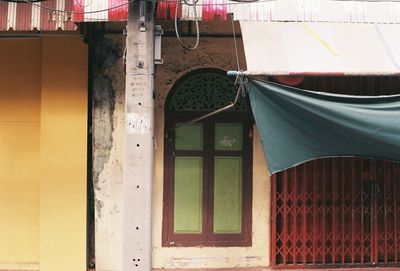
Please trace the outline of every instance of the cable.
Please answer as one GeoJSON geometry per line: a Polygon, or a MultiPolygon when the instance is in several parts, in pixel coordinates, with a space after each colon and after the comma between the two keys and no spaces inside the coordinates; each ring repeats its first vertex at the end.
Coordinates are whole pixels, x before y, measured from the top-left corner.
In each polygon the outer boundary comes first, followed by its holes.
{"type": "Polygon", "coordinates": [[[233,39],[234,41],[235,53],[237,66],[237,70],[238,74],[236,77],[234,84],[235,86],[238,85],[243,97],[245,97],[246,93],[246,89],[245,85],[247,84],[248,80],[245,76],[241,68],[240,67],[240,63],[239,59],[238,52],[236,37],[236,33],[235,29],[233,15],[231,20],[232,24],[233,39]]]}
{"type": "MultiPolygon", "coordinates": [[[[350,0],[353,2],[400,2],[400,0],[350,0]]],[[[329,0],[335,2],[337,1],[338,2],[350,1],[348,0],[329,0]]]]}
{"type": "MultiPolygon", "coordinates": [[[[91,14],[104,12],[125,6],[134,1],[135,0],[129,0],[125,3],[121,4],[108,8],[99,10],[83,12],[77,12],[73,10],[63,10],[49,7],[37,4],[38,3],[27,0],[19,0],[19,2],[30,4],[38,8],[50,11],[71,14],[91,14]]],[[[184,4],[185,4],[189,6],[211,6],[228,5],[226,6],[232,5],[236,5],[256,3],[278,1],[280,0],[254,0],[254,2],[233,2],[235,0],[229,0],[234,3],[226,3],[220,4],[222,3],[204,4],[197,4],[198,0],[197,0],[192,4],[187,3],[187,0],[184,0],[184,4]]],[[[157,2],[164,3],[170,3],[173,1],[169,1],[161,0],[157,2]]],[[[77,4],[82,7],[86,7],[86,6],[79,3],[77,4]]],[[[194,12],[197,19],[197,10],[194,10],[194,12]]],[[[0,0],[0,2],[4,1],[5,2],[9,2],[5,0],[0,0]]],[[[341,0],[330,0],[333,1],[343,1],[341,0]]],[[[43,0],[41,0],[36,1],[39,2],[43,0]]],[[[98,20],[101,21],[103,20],[98,20]]]]}
{"type": "Polygon", "coordinates": [[[188,3],[187,0],[183,0],[184,3],[189,6],[193,6],[198,3],[198,0],[194,0],[196,1],[192,4],[188,3]]]}
{"type": "Polygon", "coordinates": [[[134,1],[135,0],[129,0],[125,3],[114,6],[106,9],[96,10],[94,11],[78,12],[71,10],[70,11],[52,8],[44,6],[31,2],[28,0],[21,0],[22,2],[30,4],[33,6],[43,9],[56,12],[71,14],[91,14],[104,12],[128,5],[130,3],[134,1]]]}
{"type": "MultiPolygon", "coordinates": [[[[211,3],[205,4],[196,4],[199,6],[209,6],[228,5],[234,5],[249,4],[254,3],[273,2],[278,2],[281,0],[229,0],[229,1],[234,3],[215,3],[209,4],[211,3]]],[[[388,3],[392,2],[397,3],[395,2],[400,3],[400,0],[329,0],[327,1],[334,2],[388,2],[388,3]]],[[[172,1],[169,1],[161,0],[157,2],[160,2],[167,3],[172,1]]],[[[194,4],[185,3],[187,1],[183,1],[185,4],[190,6],[194,4]]]]}
{"type": "Polygon", "coordinates": [[[196,42],[194,46],[192,47],[187,46],[182,40],[179,34],[178,27],[178,12],[179,4],[180,0],[176,0],[176,6],[175,10],[174,23],[176,36],[180,44],[183,48],[191,51],[196,49],[198,47],[200,38],[199,29],[199,24],[197,16],[197,11],[196,0],[193,0],[193,5],[195,21],[196,29],[196,42]]]}
{"type": "MultiPolygon", "coordinates": [[[[278,2],[281,0],[229,0],[229,2],[225,3],[214,3],[200,4],[198,3],[195,5],[200,6],[207,6],[234,5],[250,4],[257,3],[274,2],[278,2]]],[[[334,2],[395,2],[400,3],[400,0],[329,0],[327,1],[334,2]]],[[[156,2],[166,3],[170,3],[173,1],[160,0],[156,2]]],[[[194,5],[186,2],[188,1],[183,0],[183,4],[190,6],[194,5]]],[[[198,1],[199,0],[195,1],[198,2],[198,1]]]]}
{"type": "Polygon", "coordinates": [[[240,3],[250,3],[259,2],[259,0],[231,0],[229,1],[240,3]]]}
{"type": "MultiPolygon", "coordinates": [[[[280,0],[252,0],[248,1],[234,0],[229,0],[230,2],[225,3],[221,3],[195,4],[200,7],[203,6],[233,6],[247,4],[261,3],[270,2],[275,2],[280,0]]],[[[166,3],[170,3],[170,1],[161,0],[157,2],[166,3]]],[[[192,4],[187,4],[186,1],[183,1],[185,5],[192,6],[194,5],[192,4]]],[[[334,0],[329,0],[332,1],[336,1],[334,0]]],[[[347,0],[343,0],[341,1],[345,1],[347,0]]],[[[397,1],[400,1],[400,0],[395,0],[397,1]]],[[[392,1],[396,1],[394,0],[392,0],[392,1]]],[[[337,0],[340,1],[342,0],[337,0]]]]}
{"type": "Polygon", "coordinates": [[[85,5],[82,4],[80,0],[74,0],[78,5],[79,6],[84,8],[89,6],[92,5],[92,0],[90,1],[91,2],[85,5]]]}
{"type": "Polygon", "coordinates": [[[232,20],[231,19],[232,25],[233,35],[235,51],[237,67],[237,70],[239,73],[240,69],[240,64],[238,54],[238,52],[236,38],[236,33],[235,29],[233,16],[231,16],[232,20]]]}
{"type": "MultiPolygon", "coordinates": [[[[83,12],[78,12],[71,10],[64,10],[47,7],[28,0],[19,0],[19,2],[27,3],[38,8],[56,12],[71,14],[91,14],[104,12],[125,6],[134,1],[135,0],[129,0],[125,3],[121,4],[105,9],[83,12]]],[[[242,0],[230,0],[230,2],[226,3],[199,4],[198,5],[197,0],[195,6],[221,6],[219,5],[232,6],[246,4],[252,4],[270,2],[275,2],[280,0],[254,0],[238,2],[242,0]]],[[[396,3],[400,3],[400,0],[352,0],[351,2],[381,2],[396,3]]],[[[334,2],[350,2],[349,0],[328,0],[334,2]]],[[[172,1],[161,0],[157,2],[164,3],[171,3],[172,1]]],[[[186,3],[186,0],[184,0],[184,4],[189,6],[193,6],[193,4],[186,3]]],[[[4,1],[5,2],[9,2],[5,0],[0,0],[0,2],[4,1]]],[[[82,7],[82,4],[77,4],[82,7]]]]}

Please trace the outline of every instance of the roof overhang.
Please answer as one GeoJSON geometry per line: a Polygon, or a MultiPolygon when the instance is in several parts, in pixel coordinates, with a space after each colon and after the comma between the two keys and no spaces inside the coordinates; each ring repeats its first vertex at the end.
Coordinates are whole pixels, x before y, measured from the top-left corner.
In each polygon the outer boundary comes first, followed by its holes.
{"type": "MultiPolygon", "coordinates": [[[[285,0],[257,1],[249,3],[241,3],[229,0],[196,0],[196,14],[194,10],[194,6],[189,3],[182,2],[178,10],[178,17],[182,20],[193,20],[197,18],[201,20],[228,20],[228,13],[233,15],[234,20],[272,22],[334,22],[358,24],[363,23],[396,24],[400,24],[400,2],[396,1],[343,1],[321,0],[285,0]]],[[[9,2],[0,0],[0,31],[41,31],[76,30],[75,23],[86,22],[109,22],[126,21],[128,13],[128,0],[50,0],[34,3],[24,3],[31,0],[17,0],[22,2],[9,2]]],[[[158,20],[174,20],[176,4],[176,0],[158,0],[157,15],[158,20]]]]}
{"type": "Polygon", "coordinates": [[[400,24],[370,24],[334,23],[264,22],[240,21],[247,64],[246,75],[335,75],[339,76],[400,75],[400,24]]]}

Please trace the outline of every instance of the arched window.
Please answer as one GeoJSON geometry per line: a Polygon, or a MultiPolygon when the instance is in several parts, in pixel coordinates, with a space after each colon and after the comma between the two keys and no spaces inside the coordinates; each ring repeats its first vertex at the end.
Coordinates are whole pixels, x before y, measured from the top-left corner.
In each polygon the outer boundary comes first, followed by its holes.
{"type": "Polygon", "coordinates": [[[163,246],[251,246],[252,164],[252,124],[251,115],[248,111],[248,104],[244,98],[240,98],[236,106],[229,110],[205,119],[196,123],[188,123],[190,120],[228,105],[235,98],[236,90],[232,80],[226,77],[224,72],[212,69],[204,69],[189,73],[177,82],[168,97],[165,108],[164,173],[163,246]]]}

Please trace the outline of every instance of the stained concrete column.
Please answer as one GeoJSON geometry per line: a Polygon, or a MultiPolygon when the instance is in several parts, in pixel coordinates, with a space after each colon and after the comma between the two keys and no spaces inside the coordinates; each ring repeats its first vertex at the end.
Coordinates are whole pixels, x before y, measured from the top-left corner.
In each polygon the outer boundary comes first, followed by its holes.
{"type": "Polygon", "coordinates": [[[151,204],[153,163],[154,105],[153,95],[154,79],[154,3],[149,1],[132,1],[129,6],[129,11],[126,46],[127,50],[125,106],[125,128],[123,190],[123,271],[138,270],[142,271],[151,270],[151,219],[152,215],[151,204]]]}

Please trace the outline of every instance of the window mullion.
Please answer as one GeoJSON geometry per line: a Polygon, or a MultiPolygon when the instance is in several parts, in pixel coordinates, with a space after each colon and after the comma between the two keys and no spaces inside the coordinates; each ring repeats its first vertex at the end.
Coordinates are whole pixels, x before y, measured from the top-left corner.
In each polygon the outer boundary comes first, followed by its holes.
{"type": "Polygon", "coordinates": [[[205,142],[205,162],[207,173],[205,181],[206,189],[207,193],[204,199],[206,203],[206,214],[204,217],[205,220],[204,223],[206,227],[205,230],[205,241],[208,243],[212,241],[210,239],[212,234],[213,216],[213,202],[214,200],[213,195],[214,191],[213,184],[214,167],[213,169],[214,157],[214,122],[209,120],[205,122],[204,136],[205,142]]]}

